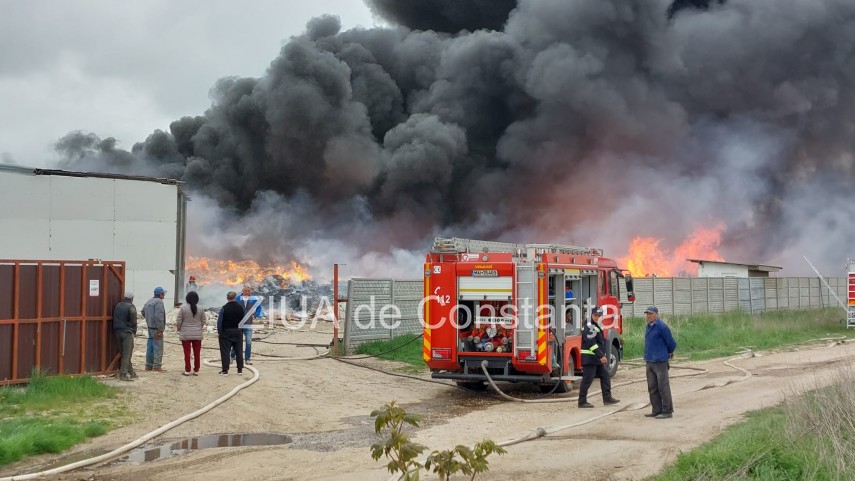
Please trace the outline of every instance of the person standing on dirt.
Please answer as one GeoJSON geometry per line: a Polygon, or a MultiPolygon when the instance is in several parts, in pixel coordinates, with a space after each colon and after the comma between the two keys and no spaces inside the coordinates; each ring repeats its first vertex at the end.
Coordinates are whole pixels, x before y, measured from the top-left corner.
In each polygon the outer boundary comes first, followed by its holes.
{"type": "Polygon", "coordinates": [[[594,379],[599,377],[604,405],[619,404],[619,400],[612,397],[610,376],[606,367],[608,361],[604,351],[606,343],[602,333],[602,329],[599,325],[599,320],[602,316],[602,309],[596,306],[592,311],[590,321],[584,326],[582,334],[582,352],[583,378],[580,388],[578,399],[578,408],[593,408],[594,406],[587,402],[587,393],[594,379]]]}
{"type": "Polygon", "coordinates": [[[153,298],[146,302],[142,311],[148,327],[148,339],[146,353],[146,358],[145,371],[167,372],[162,366],[163,348],[163,337],[166,323],[165,314],[165,309],[163,300],[167,291],[161,287],[155,288],[153,298]]]}
{"type": "Polygon", "coordinates": [[[113,313],[113,329],[117,342],[121,357],[120,372],[119,379],[123,381],[131,381],[139,377],[133,368],[132,359],[134,344],[134,338],[137,332],[137,312],[133,303],[134,295],[130,292],[126,292],[122,300],[115,307],[113,313]]]}
{"type": "Polygon", "coordinates": [[[233,349],[236,354],[237,373],[242,375],[243,365],[242,333],[239,326],[244,316],[244,310],[242,306],[236,302],[237,293],[232,291],[227,294],[227,303],[222,307],[218,316],[218,328],[222,370],[218,373],[223,376],[228,374],[230,359],[230,353],[233,349]]]}
{"type": "MultiPolygon", "coordinates": [[[[251,359],[251,352],[253,328],[253,320],[264,315],[260,298],[251,295],[251,286],[247,284],[243,286],[241,295],[237,297],[237,302],[244,308],[246,320],[241,330],[244,337],[244,364],[248,365],[252,365],[251,359]]],[[[232,351],[232,357],[234,360],[236,353],[232,351]]]]}
{"type": "Polygon", "coordinates": [[[669,372],[670,367],[669,360],[673,358],[673,354],[676,348],[676,342],[673,337],[670,329],[659,317],[658,307],[650,306],[645,311],[647,323],[645,334],[644,357],[646,364],[646,375],[652,412],[644,416],[659,419],[671,418],[673,414],[673,405],[670,387],[669,372]]]}
{"type": "Polygon", "coordinates": [[[198,307],[199,297],[195,291],[189,291],[185,298],[186,304],[181,306],[177,315],[176,326],[183,349],[184,355],[184,370],[182,374],[185,376],[191,376],[190,352],[192,348],[193,356],[193,368],[192,375],[198,375],[200,364],[200,358],[201,344],[203,336],[203,330],[205,322],[204,312],[198,307]]]}

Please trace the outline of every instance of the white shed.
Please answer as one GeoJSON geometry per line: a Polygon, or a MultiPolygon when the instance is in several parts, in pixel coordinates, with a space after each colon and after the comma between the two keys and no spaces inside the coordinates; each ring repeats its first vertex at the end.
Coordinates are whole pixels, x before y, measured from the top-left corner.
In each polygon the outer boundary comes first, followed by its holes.
{"type": "Polygon", "coordinates": [[[698,259],[687,259],[688,262],[698,263],[698,277],[735,277],[739,278],[756,277],[769,277],[771,273],[781,271],[781,267],[758,264],[749,264],[721,261],[717,261],[698,259]]]}
{"type": "Polygon", "coordinates": [[[141,306],[152,294],[154,288],[160,286],[168,291],[165,302],[169,306],[182,294],[184,278],[186,197],[179,181],[168,179],[30,168],[0,164],[0,258],[34,260],[85,260],[92,259],[126,261],[126,290],[135,293],[135,303],[141,306]]]}

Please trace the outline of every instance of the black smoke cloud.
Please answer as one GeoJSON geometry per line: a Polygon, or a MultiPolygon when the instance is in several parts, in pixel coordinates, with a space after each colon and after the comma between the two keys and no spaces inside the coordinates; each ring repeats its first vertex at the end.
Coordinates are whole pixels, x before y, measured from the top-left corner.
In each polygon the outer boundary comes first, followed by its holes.
{"type": "Polygon", "coordinates": [[[667,13],[670,19],[671,18],[681,11],[684,10],[696,9],[701,10],[708,10],[711,6],[723,4],[726,0],[674,0],[668,8],[667,13]]]}
{"type": "MultiPolygon", "coordinates": [[[[366,272],[404,263],[403,273],[418,272],[418,255],[435,235],[457,235],[516,241],[558,241],[602,245],[614,257],[623,254],[632,236],[655,236],[672,247],[697,227],[724,221],[727,227],[721,254],[730,259],[777,263],[804,273],[801,254],[815,258],[824,269],[836,272],[846,256],[855,227],[842,219],[852,210],[855,142],[855,3],[848,0],[732,0],[708,9],[682,8],[674,15],[671,1],[586,0],[521,0],[499,30],[475,30],[469,10],[452,14],[469,32],[449,34],[458,27],[423,30],[404,19],[398,27],[342,31],[336,16],[313,18],[304,34],[287,43],[262,78],[226,78],[212,87],[212,107],[202,115],[180,119],[126,151],[92,134],[71,133],[57,144],[68,168],[109,170],[181,178],[189,188],[230,214],[220,217],[206,213],[204,233],[224,241],[204,246],[223,255],[298,259],[325,268],[323,261],[347,258],[366,272]],[[252,227],[233,219],[253,219],[252,227]]],[[[479,9],[482,2],[453,2],[479,9]]]]}
{"type": "Polygon", "coordinates": [[[394,23],[418,30],[430,30],[451,33],[456,33],[462,30],[473,31],[481,29],[500,30],[507,20],[509,14],[516,6],[518,0],[366,0],[372,11],[394,23]]]}

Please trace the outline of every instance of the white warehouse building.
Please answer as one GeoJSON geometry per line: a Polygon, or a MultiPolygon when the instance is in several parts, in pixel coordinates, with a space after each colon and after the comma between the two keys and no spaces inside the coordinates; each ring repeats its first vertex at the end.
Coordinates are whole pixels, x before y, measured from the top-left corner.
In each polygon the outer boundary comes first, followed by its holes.
{"type": "Polygon", "coordinates": [[[109,174],[72,172],[0,164],[0,233],[0,259],[19,260],[87,260],[122,261],[126,263],[125,290],[135,293],[135,304],[140,306],[153,295],[154,288],[160,286],[168,291],[165,300],[167,307],[181,300],[183,288],[187,197],[177,180],[109,174]]]}

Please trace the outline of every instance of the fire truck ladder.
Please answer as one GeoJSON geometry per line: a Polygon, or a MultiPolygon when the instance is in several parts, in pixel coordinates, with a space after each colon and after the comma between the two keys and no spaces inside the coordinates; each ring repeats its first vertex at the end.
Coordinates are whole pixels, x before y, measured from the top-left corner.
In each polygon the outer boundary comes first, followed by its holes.
{"type": "Polygon", "coordinates": [[[514,332],[514,358],[518,357],[519,350],[527,350],[532,358],[536,356],[537,350],[536,344],[535,307],[535,284],[536,278],[535,265],[528,263],[518,263],[516,267],[516,290],[517,294],[516,305],[518,320],[518,324],[514,332]]]}
{"type": "Polygon", "coordinates": [[[556,253],[576,255],[603,256],[602,249],[587,247],[553,244],[528,244],[497,242],[460,238],[441,238],[437,237],[434,243],[433,251],[439,253],[465,253],[498,252],[513,252],[519,257],[533,256],[542,253],[556,253]]]}

